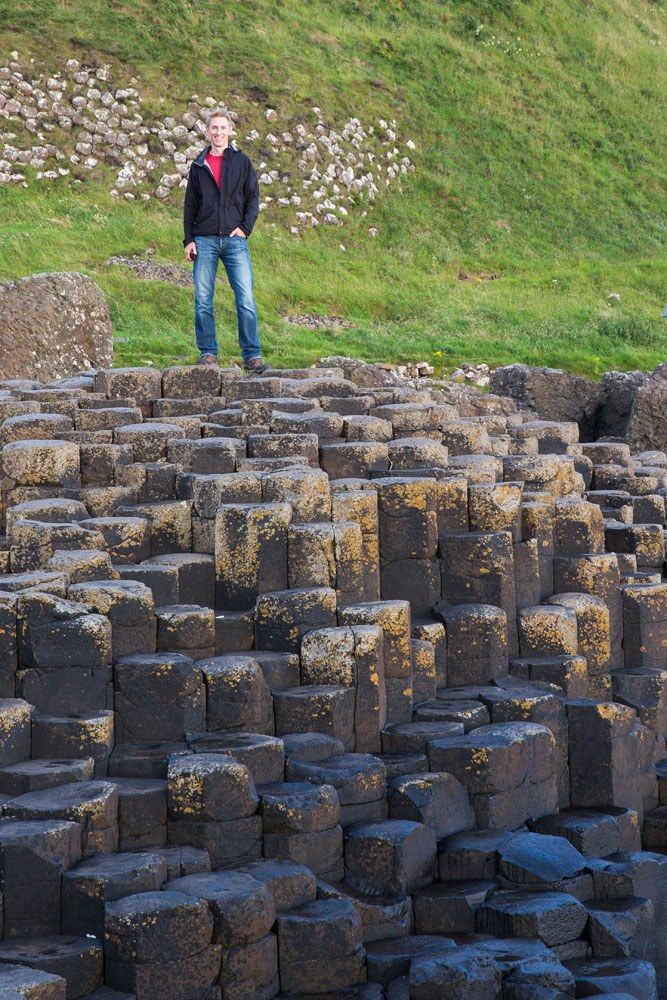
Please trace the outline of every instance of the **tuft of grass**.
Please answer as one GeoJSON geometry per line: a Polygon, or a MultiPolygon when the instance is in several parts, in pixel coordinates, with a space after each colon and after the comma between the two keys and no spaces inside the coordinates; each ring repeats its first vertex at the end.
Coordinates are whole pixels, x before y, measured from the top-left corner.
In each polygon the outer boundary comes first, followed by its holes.
{"type": "MultiPolygon", "coordinates": [[[[372,360],[428,360],[441,356],[445,367],[468,362],[547,364],[594,376],[607,368],[650,368],[667,356],[667,324],[661,317],[667,274],[665,255],[666,218],[665,119],[658,113],[667,80],[665,10],[663,2],[600,0],[469,0],[312,0],[249,0],[231,7],[212,0],[76,0],[35,0],[23,6],[0,0],[0,62],[14,47],[38,68],[56,72],[68,58],[110,63],[118,86],[136,76],[147,114],[180,116],[190,95],[251,99],[290,118],[317,104],[334,125],[355,114],[365,123],[395,116],[401,136],[414,139],[416,171],[380,197],[365,218],[353,213],[346,227],[320,227],[293,237],[268,208],[251,239],[264,352],[274,364],[305,365],[324,353],[350,353],[372,360]],[[343,316],[353,325],[336,331],[289,326],[282,315],[301,311],[343,316]]],[[[83,184],[30,182],[27,189],[0,187],[0,278],[8,281],[36,271],[79,270],[97,280],[108,297],[117,340],[116,363],[168,363],[195,357],[191,290],[140,280],[127,269],[104,263],[112,255],[132,255],[153,247],[156,261],[179,262],[182,256],[179,194],[169,204],[115,202],[109,195],[113,173],[100,165],[83,184]]],[[[237,357],[234,309],[223,278],[217,296],[221,353],[237,357]]]]}

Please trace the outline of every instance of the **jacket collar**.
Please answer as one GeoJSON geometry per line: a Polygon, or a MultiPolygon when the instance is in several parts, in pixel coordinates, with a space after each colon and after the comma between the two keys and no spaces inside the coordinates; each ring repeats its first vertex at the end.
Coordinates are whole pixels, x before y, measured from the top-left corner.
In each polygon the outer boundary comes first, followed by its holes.
{"type": "MultiPolygon", "coordinates": [[[[202,167],[206,167],[205,159],[206,161],[206,155],[211,151],[211,146],[207,145],[196,158],[193,162],[197,165],[202,167]]],[[[225,159],[234,155],[237,151],[232,145],[228,145],[224,154],[225,159]]]]}

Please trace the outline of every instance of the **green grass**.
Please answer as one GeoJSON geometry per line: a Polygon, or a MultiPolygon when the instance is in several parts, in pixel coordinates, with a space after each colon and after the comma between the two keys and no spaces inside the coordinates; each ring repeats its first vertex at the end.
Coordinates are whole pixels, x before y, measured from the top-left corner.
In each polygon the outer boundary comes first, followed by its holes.
{"type": "MultiPolygon", "coordinates": [[[[111,62],[117,86],[137,75],[147,113],[181,115],[190,94],[237,95],[242,106],[263,90],[256,113],[271,105],[292,116],[316,103],[333,125],[355,114],[365,123],[395,116],[400,138],[416,141],[415,172],[380,196],[365,218],[353,214],[345,228],[322,227],[293,236],[272,208],[263,213],[251,241],[265,355],[275,364],[306,365],[322,354],[350,353],[372,360],[432,360],[450,367],[461,361],[547,364],[594,376],[607,368],[650,368],[667,356],[667,322],[661,318],[666,285],[666,130],[660,102],[666,86],[667,13],[663,0],[472,0],[466,4],[436,0],[248,0],[233,6],[205,0],[116,0],[34,0],[23,7],[0,0],[0,52],[4,59],[12,48],[52,72],[70,57],[111,62]],[[343,315],[353,326],[333,332],[292,327],[281,317],[286,311],[343,315]],[[500,274],[495,281],[460,281],[459,272],[500,274]],[[611,291],[621,296],[615,307],[606,302],[611,291]]],[[[181,203],[118,203],[109,196],[112,172],[99,167],[82,185],[0,189],[0,278],[5,281],[43,270],[81,270],[95,279],[108,296],[116,335],[116,364],[166,363],[194,357],[191,290],[138,280],[125,268],[104,264],[111,254],[131,255],[153,246],[157,261],[181,260],[181,203]]],[[[217,299],[223,356],[236,355],[234,315],[229,290],[221,283],[217,299]]]]}

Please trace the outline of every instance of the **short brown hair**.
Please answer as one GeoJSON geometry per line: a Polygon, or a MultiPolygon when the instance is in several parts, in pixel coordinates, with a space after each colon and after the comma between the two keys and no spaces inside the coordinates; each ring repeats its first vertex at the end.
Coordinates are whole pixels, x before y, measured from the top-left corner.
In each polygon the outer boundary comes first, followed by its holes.
{"type": "Polygon", "coordinates": [[[232,128],[234,126],[234,122],[230,113],[226,108],[220,107],[209,112],[206,116],[206,127],[208,128],[213,119],[220,117],[224,117],[232,128]]]}

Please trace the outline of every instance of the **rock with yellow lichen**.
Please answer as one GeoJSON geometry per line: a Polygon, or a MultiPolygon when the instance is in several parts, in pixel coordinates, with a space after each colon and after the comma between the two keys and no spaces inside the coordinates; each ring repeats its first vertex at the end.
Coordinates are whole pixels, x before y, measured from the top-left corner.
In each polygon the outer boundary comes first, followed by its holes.
{"type": "MultiPolygon", "coordinates": [[[[96,946],[65,935],[101,934],[107,907],[106,985],[146,1000],[270,1000],[277,995],[379,1000],[381,996],[495,996],[501,983],[518,998],[600,989],[656,996],[654,967],[632,954],[651,955],[664,979],[667,952],[660,942],[667,870],[659,861],[666,841],[667,623],[664,545],[667,454],[634,452],[619,440],[580,443],[572,421],[537,420],[503,400],[442,379],[356,378],[360,367],[332,357],[326,367],[247,375],[237,366],[108,369],[45,385],[27,379],[0,382],[0,691],[6,733],[1,745],[0,883],[5,915],[6,956],[46,957],[42,935],[52,935],[48,962],[72,961],[67,992],[77,994],[96,946]]],[[[132,129],[130,88],[118,92],[101,115],[132,129]]],[[[97,79],[76,63],[77,86],[95,92],[97,79]]],[[[200,104],[192,105],[185,128],[205,128],[200,104]]],[[[0,104],[15,69],[0,66],[0,104]]],[[[167,117],[157,143],[182,127],[167,117]]],[[[50,99],[63,81],[44,81],[50,99]]]]}
{"type": "Polygon", "coordinates": [[[657,807],[657,787],[654,758],[656,746],[650,731],[639,722],[636,711],[628,706],[613,702],[599,702],[577,699],[567,704],[570,739],[570,769],[572,806],[597,807],[604,805],[624,806],[635,810],[641,819],[645,810],[657,807]]]}
{"type": "Polygon", "coordinates": [[[553,812],[557,802],[555,739],[549,729],[537,723],[506,723],[480,727],[467,734],[432,741],[428,746],[431,770],[450,772],[462,783],[468,792],[480,826],[501,829],[516,829],[529,817],[553,812]]]}

